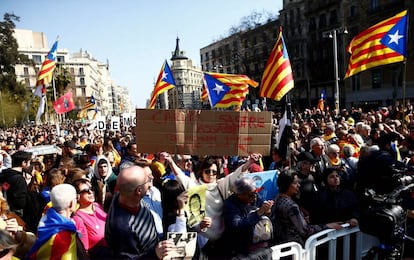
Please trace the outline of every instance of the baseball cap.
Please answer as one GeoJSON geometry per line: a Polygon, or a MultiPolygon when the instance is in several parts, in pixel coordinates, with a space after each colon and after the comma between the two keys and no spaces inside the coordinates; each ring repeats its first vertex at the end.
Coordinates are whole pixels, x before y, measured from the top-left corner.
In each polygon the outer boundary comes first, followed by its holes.
{"type": "Polygon", "coordinates": [[[312,163],[317,163],[315,162],[321,161],[319,159],[315,157],[309,152],[302,152],[298,155],[297,160],[298,158],[298,162],[303,161],[308,161],[312,163]]]}

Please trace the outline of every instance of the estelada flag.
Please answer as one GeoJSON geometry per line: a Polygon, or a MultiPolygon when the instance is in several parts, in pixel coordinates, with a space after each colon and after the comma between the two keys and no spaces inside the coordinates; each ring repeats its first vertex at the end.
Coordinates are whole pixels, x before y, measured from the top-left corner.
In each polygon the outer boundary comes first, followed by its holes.
{"type": "Polygon", "coordinates": [[[151,96],[150,103],[148,107],[150,109],[154,109],[156,104],[157,96],[175,87],[175,80],[172,73],[167,61],[166,60],[162,66],[162,67],[158,76],[158,78],[151,96]]]}
{"type": "Polygon", "coordinates": [[[406,10],[394,16],[374,25],[355,36],[347,47],[347,51],[351,54],[345,78],[347,78],[366,70],[378,66],[403,61],[406,55],[408,34],[408,25],[407,10],[406,10]]]}
{"type": "Polygon", "coordinates": [[[242,103],[249,91],[249,86],[255,87],[259,86],[257,82],[249,78],[248,76],[240,74],[230,74],[218,73],[204,72],[204,81],[208,95],[211,107],[220,108],[226,108],[232,106],[240,107],[242,103]]]}
{"type": "Polygon", "coordinates": [[[262,78],[261,87],[259,95],[262,97],[270,98],[275,100],[280,101],[284,95],[290,91],[294,87],[294,83],[292,70],[287,50],[282,33],[282,28],[280,28],[279,36],[271,53],[267,62],[262,78]]]}

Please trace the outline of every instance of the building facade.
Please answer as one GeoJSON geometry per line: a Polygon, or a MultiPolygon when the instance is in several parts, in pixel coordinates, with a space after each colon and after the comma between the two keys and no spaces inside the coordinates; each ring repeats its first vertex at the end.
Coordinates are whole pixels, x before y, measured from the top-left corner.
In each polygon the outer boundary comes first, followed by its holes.
{"type": "MultiPolygon", "coordinates": [[[[327,99],[327,103],[331,108],[335,108],[336,83],[338,87],[339,101],[340,108],[349,108],[356,106],[368,109],[386,105],[399,104],[403,100],[409,101],[414,98],[414,77],[408,73],[403,77],[403,71],[413,67],[413,37],[409,38],[407,51],[408,55],[406,64],[397,63],[376,67],[344,80],[350,55],[346,51],[347,46],[354,37],[371,26],[396,14],[406,9],[413,13],[413,1],[393,0],[366,0],[362,1],[352,0],[314,0],[310,1],[296,0],[284,0],[283,8],[280,12],[280,22],[284,28],[284,34],[293,70],[295,82],[295,88],[291,94],[298,109],[304,108],[304,103],[308,107],[315,107],[320,97],[320,92],[325,91],[327,99]],[[335,81],[334,39],[336,40],[337,56],[336,64],[338,72],[337,84],[335,81]],[[297,48],[298,41],[301,43],[301,48],[297,48]],[[404,80],[406,87],[402,87],[404,80]],[[336,39],[332,38],[336,34],[336,39]]],[[[412,21],[408,28],[413,28],[412,21]]]]}
{"type": "Polygon", "coordinates": [[[202,109],[201,96],[203,85],[203,73],[199,67],[194,66],[192,60],[185,56],[185,52],[180,50],[179,39],[177,36],[175,49],[172,53],[171,59],[172,63],[170,67],[174,77],[176,84],[174,88],[168,91],[166,99],[165,94],[162,94],[157,97],[157,108],[180,109],[202,109]]]}
{"type": "MultiPolygon", "coordinates": [[[[111,77],[108,63],[103,63],[95,59],[91,54],[86,51],[81,50],[70,55],[69,50],[59,48],[58,45],[56,62],[67,71],[71,80],[67,90],[71,89],[75,103],[77,109],[81,109],[87,100],[92,96],[95,98],[98,109],[98,115],[103,115],[108,117],[114,115],[118,115],[123,112],[127,113],[131,113],[131,105],[128,91],[116,85],[114,81],[111,77]]],[[[18,81],[23,81],[29,91],[33,91],[35,88],[37,76],[42,64],[51,48],[48,46],[46,36],[41,32],[34,32],[30,30],[16,29],[14,34],[19,46],[18,51],[26,55],[35,62],[35,67],[24,65],[16,65],[16,73],[18,81]]]]}
{"type": "MultiPolygon", "coordinates": [[[[341,108],[350,108],[354,106],[366,108],[375,108],[386,105],[399,104],[403,100],[408,102],[414,100],[414,74],[408,73],[414,66],[413,52],[414,38],[409,36],[407,51],[408,55],[405,63],[401,62],[382,66],[371,69],[344,80],[344,76],[346,71],[350,55],[345,51],[352,38],[369,27],[402,11],[408,9],[408,13],[414,13],[414,2],[401,0],[285,0],[278,19],[245,31],[235,33],[224,39],[220,40],[200,49],[200,58],[203,71],[211,71],[227,73],[243,73],[260,83],[266,62],[275,43],[281,25],[294,76],[295,87],[289,94],[292,101],[293,108],[300,110],[304,108],[316,107],[322,91],[326,92],[326,102],[329,107],[335,108],[336,96],[341,108]],[[334,40],[336,40],[336,62],[334,58],[334,40]],[[335,66],[338,70],[338,78],[335,80],[335,66]]],[[[259,88],[255,89],[250,88],[250,93],[246,98],[246,105],[260,104],[261,98],[257,95],[259,88]]],[[[268,100],[266,105],[270,111],[276,108],[282,103],[268,100]]],[[[413,28],[413,22],[410,20],[409,29],[413,28]]]]}
{"type": "MultiPolygon", "coordinates": [[[[276,42],[280,25],[279,20],[273,20],[263,24],[258,24],[249,30],[240,31],[228,37],[204,47],[200,49],[200,58],[203,71],[237,74],[243,74],[258,82],[260,82],[264,69],[270,54],[276,42]]],[[[256,106],[263,109],[263,98],[259,98],[259,88],[254,88],[250,87],[249,92],[242,107],[251,109],[256,106]]],[[[268,106],[272,106],[272,103],[267,102],[268,106]]]]}

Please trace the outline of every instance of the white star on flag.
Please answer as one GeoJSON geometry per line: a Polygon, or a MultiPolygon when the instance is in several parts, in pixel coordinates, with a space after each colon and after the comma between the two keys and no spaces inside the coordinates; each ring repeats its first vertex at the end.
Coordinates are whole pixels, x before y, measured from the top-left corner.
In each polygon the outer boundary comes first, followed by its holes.
{"type": "Polygon", "coordinates": [[[399,43],[398,44],[399,39],[403,38],[404,37],[403,35],[399,35],[399,30],[398,30],[394,33],[396,34],[391,34],[387,35],[390,37],[390,40],[388,44],[390,44],[394,42],[394,43],[398,45],[399,43]]]}
{"type": "Polygon", "coordinates": [[[223,86],[216,83],[215,84],[215,88],[213,90],[217,92],[217,96],[218,94],[219,96],[220,92],[224,91],[223,86]]]}
{"type": "Polygon", "coordinates": [[[164,71],[163,70],[162,79],[166,79],[168,75],[168,73],[167,73],[164,71]]]}

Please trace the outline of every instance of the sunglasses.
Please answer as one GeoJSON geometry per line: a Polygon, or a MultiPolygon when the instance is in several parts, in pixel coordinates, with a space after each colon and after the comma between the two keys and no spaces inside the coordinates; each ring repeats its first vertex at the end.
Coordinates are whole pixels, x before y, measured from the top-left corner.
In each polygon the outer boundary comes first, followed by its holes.
{"type": "Polygon", "coordinates": [[[190,159],[185,159],[184,162],[192,162],[192,160],[190,159]]]}
{"type": "Polygon", "coordinates": [[[251,198],[255,198],[257,195],[257,193],[255,192],[253,192],[249,194],[248,197],[251,198]]]}
{"type": "Polygon", "coordinates": [[[9,253],[11,249],[9,248],[7,248],[0,251],[0,258],[4,257],[5,256],[9,253]]]}
{"type": "Polygon", "coordinates": [[[88,188],[86,188],[79,191],[78,194],[86,193],[90,193],[93,192],[92,188],[90,187],[88,188]]]}
{"type": "Polygon", "coordinates": [[[205,171],[204,169],[204,173],[209,175],[213,174],[211,175],[217,175],[217,170],[206,169],[205,171]]]}

